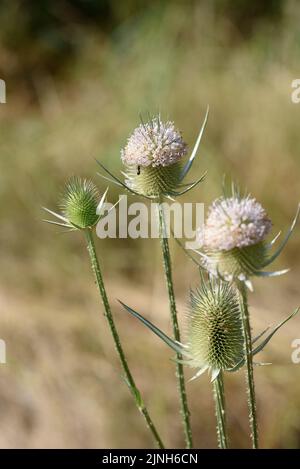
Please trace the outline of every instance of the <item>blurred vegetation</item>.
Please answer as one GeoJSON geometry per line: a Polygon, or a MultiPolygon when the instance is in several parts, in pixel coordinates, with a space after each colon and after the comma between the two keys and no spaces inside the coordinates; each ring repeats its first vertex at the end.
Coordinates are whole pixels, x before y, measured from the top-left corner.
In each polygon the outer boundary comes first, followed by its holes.
{"type": "MultiPolygon", "coordinates": [[[[9,365],[0,369],[0,428],[8,428],[7,432],[0,431],[0,446],[141,446],[151,444],[125,388],[119,381],[118,366],[105,325],[98,313],[97,300],[82,239],[76,234],[59,234],[57,229],[42,224],[42,205],[55,209],[65,180],[74,174],[92,177],[102,190],[107,184],[96,175],[98,168],[94,159],[99,159],[116,172],[121,171],[120,149],[139,120],[139,113],[159,112],[175,121],[191,148],[209,103],[210,116],[201,151],[193,170],[195,174],[209,173],[204,184],[181,201],[191,200],[208,203],[219,194],[224,172],[244,186],[264,204],[274,222],[274,232],[287,228],[298,204],[300,159],[299,117],[300,107],[291,102],[291,82],[299,75],[300,31],[300,5],[294,0],[182,1],[118,1],[74,0],[29,2],[25,0],[6,0],[0,4],[0,76],[7,83],[7,105],[0,105],[0,198],[1,291],[0,336],[8,341],[9,365]]],[[[115,240],[98,242],[112,298],[120,298],[152,316],[166,331],[169,327],[166,297],[160,263],[160,253],[154,240],[115,240]]],[[[299,329],[299,318],[274,343],[269,356],[275,365],[257,370],[263,446],[271,447],[300,447],[299,368],[290,364],[290,342],[299,329]]],[[[131,362],[152,410],[170,445],[181,445],[173,371],[167,351],[143,329],[121,313],[113,302],[131,362]]],[[[280,267],[291,266],[293,271],[284,278],[257,283],[252,302],[260,310],[254,310],[254,327],[268,325],[294,308],[299,301],[299,232],[298,228],[280,262],[280,267]]],[[[208,381],[204,378],[189,388],[195,413],[194,425],[200,447],[215,446],[213,412],[211,406],[208,381]]],[[[246,445],[246,411],[241,378],[229,377],[232,443],[236,446],[246,445]]],[[[187,289],[197,281],[197,271],[173,245],[175,283],[183,312],[187,289]]],[[[118,199],[118,188],[110,187],[109,198],[113,201],[118,199]]]]}
{"type": "MultiPolygon", "coordinates": [[[[122,2],[115,0],[66,0],[60,1],[42,0],[35,2],[24,0],[3,0],[0,5],[1,45],[1,52],[4,56],[0,70],[11,83],[18,83],[23,76],[23,86],[35,99],[35,80],[39,80],[39,75],[65,73],[68,65],[72,68],[72,62],[85,48],[85,36],[95,32],[99,40],[106,40],[113,35],[116,29],[130,26],[138,22],[146,20],[150,12],[164,12],[173,8],[183,8],[188,12],[199,9],[197,0],[174,1],[162,0],[156,0],[149,2],[138,0],[129,0],[122,2]]],[[[227,21],[231,28],[232,38],[241,38],[249,36],[257,25],[263,20],[274,21],[281,21],[283,0],[272,0],[267,2],[242,0],[234,2],[227,0],[215,0],[209,7],[213,15],[227,21]]]]}

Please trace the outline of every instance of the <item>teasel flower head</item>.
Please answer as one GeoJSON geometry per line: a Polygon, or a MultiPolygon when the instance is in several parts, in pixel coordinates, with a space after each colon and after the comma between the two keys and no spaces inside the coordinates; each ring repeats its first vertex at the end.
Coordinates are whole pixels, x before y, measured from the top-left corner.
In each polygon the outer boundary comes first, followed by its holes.
{"type": "Polygon", "coordinates": [[[258,244],[266,238],[270,231],[272,226],[271,220],[269,219],[265,210],[259,202],[249,196],[242,198],[233,196],[229,198],[221,197],[214,202],[210,208],[204,229],[200,234],[202,237],[202,243],[210,250],[219,250],[229,251],[235,248],[242,248],[258,244]]]}
{"type": "MultiPolygon", "coordinates": [[[[183,161],[187,153],[187,145],[184,141],[180,133],[175,127],[174,123],[170,121],[162,121],[160,116],[150,118],[148,122],[142,122],[133,132],[128,139],[126,145],[121,152],[121,159],[125,167],[125,171],[122,173],[125,177],[125,182],[116,177],[99,162],[98,163],[106,173],[110,176],[110,180],[133,193],[147,198],[154,199],[165,197],[172,198],[183,194],[190,190],[198,184],[204,179],[205,175],[196,181],[185,184],[183,182],[191,167],[198,150],[207,120],[208,116],[208,109],[194,148],[188,161],[184,164],[183,161]]],[[[101,177],[108,178],[100,174],[101,177]]]]}
{"type": "Polygon", "coordinates": [[[242,361],[244,357],[243,338],[243,333],[239,300],[236,291],[229,283],[211,280],[210,282],[202,282],[201,287],[196,290],[191,292],[190,299],[190,307],[187,316],[187,330],[186,353],[187,359],[186,363],[190,366],[199,370],[195,376],[195,378],[207,370],[211,372],[213,378],[217,376],[220,371],[233,369],[236,365],[242,361]]]}
{"type": "Polygon", "coordinates": [[[235,190],[231,197],[222,197],[216,200],[209,209],[207,218],[203,226],[198,230],[198,239],[200,248],[198,252],[201,256],[201,264],[210,274],[218,275],[224,280],[230,281],[235,280],[244,281],[248,287],[252,289],[250,276],[276,276],[287,272],[287,269],[275,272],[266,272],[262,270],[272,263],[278,256],[284,247],[295,227],[299,214],[299,209],[288,233],[278,249],[274,254],[270,252],[279,235],[269,243],[265,240],[272,228],[272,223],[262,205],[250,196],[241,197],[235,190]]]}
{"type": "Polygon", "coordinates": [[[107,191],[102,195],[101,200],[98,190],[92,181],[73,176],[66,185],[64,193],[61,202],[61,213],[57,213],[45,208],[44,208],[47,212],[56,217],[57,221],[47,220],[43,220],[49,223],[65,227],[71,230],[79,230],[90,229],[94,227],[100,219],[103,213],[107,191]]]}
{"type": "MultiPolygon", "coordinates": [[[[211,381],[215,380],[221,371],[236,372],[245,364],[245,353],[240,301],[235,285],[210,276],[208,280],[204,280],[203,274],[201,274],[201,284],[199,288],[191,292],[189,305],[186,316],[186,339],[184,343],[176,341],[167,335],[142,315],[127,305],[120,301],[125,310],[140,321],[172,349],[179,357],[180,362],[192,368],[196,368],[197,372],[190,380],[196,379],[206,372],[211,373],[211,381]]],[[[295,311],[274,327],[265,329],[252,339],[252,355],[254,356],[263,350],[277,331],[300,311],[298,307],[295,311]]]]}

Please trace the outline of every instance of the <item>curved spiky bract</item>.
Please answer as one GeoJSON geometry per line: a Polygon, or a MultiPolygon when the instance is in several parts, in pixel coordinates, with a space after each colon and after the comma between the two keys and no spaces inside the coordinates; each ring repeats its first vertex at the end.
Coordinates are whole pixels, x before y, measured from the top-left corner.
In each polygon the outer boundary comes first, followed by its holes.
{"type": "Polygon", "coordinates": [[[191,292],[191,310],[188,316],[188,342],[189,364],[190,366],[202,369],[206,367],[214,371],[231,369],[244,358],[242,325],[240,313],[240,308],[237,293],[229,283],[219,282],[212,282],[208,284],[203,282],[200,288],[195,291],[191,292]]]}
{"type": "Polygon", "coordinates": [[[99,221],[99,216],[97,213],[97,209],[99,198],[99,194],[97,188],[91,181],[77,177],[73,177],[67,184],[64,196],[61,205],[63,213],[70,223],[78,228],[83,229],[94,226],[99,221]]]}
{"type": "Polygon", "coordinates": [[[180,183],[182,167],[181,163],[177,162],[168,166],[144,166],[146,167],[127,166],[126,177],[126,185],[132,190],[142,195],[152,197],[157,197],[169,194],[175,191],[180,183]]]}

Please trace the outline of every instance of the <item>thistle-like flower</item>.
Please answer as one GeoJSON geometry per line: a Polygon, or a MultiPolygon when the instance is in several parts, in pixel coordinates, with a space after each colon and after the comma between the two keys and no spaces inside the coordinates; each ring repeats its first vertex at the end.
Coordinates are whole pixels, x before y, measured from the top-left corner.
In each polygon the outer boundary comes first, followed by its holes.
{"type": "Polygon", "coordinates": [[[153,118],[147,123],[142,122],[134,131],[128,139],[126,146],[121,152],[121,159],[127,169],[122,173],[125,177],[125,182],[116,177],[99,162],[98,163],[102,168],[112,179],[110,179],[100,174],[100,176],[125,188],[133,193],[147,198],[154,199],[164,197],[172,198],[184,194],[198,184],[204,179],[205,175],[196,181],[191,183],[183,184],[183,180],[188,173],[191,167],[198,150],[207,120],[208,116],[208,109],[194,148],[188,161],[183,165],[183,160],[187,153],[187,145],[184,141],[179,131],[175,128],[174,123],[169,121],[163,122],[159,116],[153,118]]]}
{"type": "Polygon", "coordinates": [[[76,177],[72,177],[65,187],[65,192],[62,198],[61,205],[62,213],[60,214],[52,211],[46,208],[43,209],[55,217],[60,221],[44,220],[46,222],[68,228],[71,230],[82,230],[94,227],[102,216],[107,190],[106,190],[101,199],[98,190],[92,181],[76,177]]]}
{"type": "Polygon", "coordinates": [[[198,232],[198,238],[200,246],[201,263],[212,275],[219,275],[226,280],[236,280],[245,281],[249,288],[252,288],[249,278],[253,276],[276,276],[287,272],[287,270],[272,272],[266,272],[262,270],[277,258],[287,242],[296,224],[299,214],[299,206],[296,216],[288,233],[278,249],[274,254],[270,256],[270,250],[277,239],[279,235],[269,244],[265,241],[272,228],[272,224],[265,210],[260,203],[250,196],[241,197],[235,193],[230,197],[222,197],[216,200],[209,209],[205,224],[198,232]]]}
{"type": "Polygon", "coordinates": [[[221,250],[228,251],[237,248],[242,248],[254,245],[264,240],[271,230],[272,224],[263,207],[254,199],[249,196],[244,198],[233,197],[227,198],[222,197],[216,200],[210,208],[204,229],[199,233],[202,238],[202,243],[208,250],[221,250]]]}
{"type": "MultiPolygon", "coordinates": [[[[182,363],[190,367],[199,369],[192,379],[198,378],[207,371],[211,373],[211,381],[215,380],[221,371],[235,372],[245,364],[245,349],[240,301],[236,290],[233,284],[212,278],[205,282],[202,275],[201,286],[195,291],[191,293],[191,298],[187,316],[187,331],[185,344],[175,341],[139,313],[122,302],[120,302],[127,312],[137,318],[172,349],[183,357],[182,363]]],[[[271,329],[267,328],[252,340],[252,346],[251,355],[254,356],[263,350],[277,331],[300,311],[298,307],[295,311],[271,329]]]]}
{"type": "Polygon", "coordinates": [[[137,127],[129,138],[126,146],[121,152],[121,158],[124,164],[137,167],[146,167],[150,166],[155,167],[159,166],[164,167],[174,164],[181,160],[187,153],[187,146],[178,130],[176,130],[173,122],[162,122],[160,116],[154,118],[147,123],[143,123],[137,127]]]}

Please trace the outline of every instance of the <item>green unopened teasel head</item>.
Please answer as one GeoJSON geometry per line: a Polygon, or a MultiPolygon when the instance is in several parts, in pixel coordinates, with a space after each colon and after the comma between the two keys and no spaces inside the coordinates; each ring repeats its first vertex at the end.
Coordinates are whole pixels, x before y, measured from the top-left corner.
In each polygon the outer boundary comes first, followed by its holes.
{"type": "Polygon", "coordinates": [[[84,229],[94,226],[99,220],[99,216],[97,213],[97,208],[100,196],[96,186],[91,181],[77,177],[74,177],[67,183],[61,206],[63,214],[68,221],[77,228],[84,229]]]}

